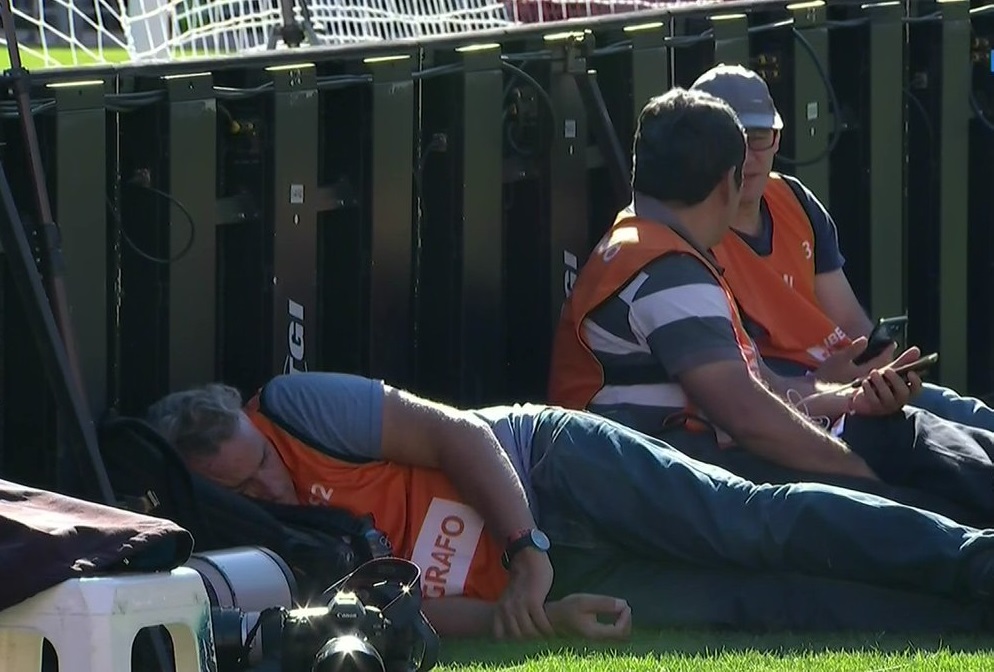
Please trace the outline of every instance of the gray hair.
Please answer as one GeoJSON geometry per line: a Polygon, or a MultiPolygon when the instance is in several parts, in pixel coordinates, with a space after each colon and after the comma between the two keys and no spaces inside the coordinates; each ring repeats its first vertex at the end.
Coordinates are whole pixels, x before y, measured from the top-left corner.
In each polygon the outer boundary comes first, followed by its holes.
{"type": "Polygon", "coordinates": [[[218,449],[219,444],[231,438],[236,432],[241,415],[242,397],[238,389],[222,384],[209,384],[204,386],[170,394],[152,405],[147,412],[147,421],[185,457],[210,455],[218,449]]]}

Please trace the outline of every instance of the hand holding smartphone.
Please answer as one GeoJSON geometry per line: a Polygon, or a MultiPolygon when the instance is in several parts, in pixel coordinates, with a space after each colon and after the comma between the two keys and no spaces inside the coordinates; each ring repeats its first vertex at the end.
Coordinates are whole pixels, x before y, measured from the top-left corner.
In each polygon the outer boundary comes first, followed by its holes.
{"type": "MultiPolygon", "coordinates": [[[[921,373],[929,369],[936,364],[939,358],[938,353],[933,353],[901,366],[894,369],[894,372],[900,376],[906,381],[908,372],[921,373]]],[[[865,378],[860,378],[852,382],[849,387],[855,388],[859,388],[865,380],[865,378]]]]}
{"type": "Polygon", "coordinates": [[[897,342],[902,335],[909,318],[905,315],[895,317],[879,319],[868,337],[866,350],[852,360],[854,364],[861,365],[866,363],[878,356],[893,343],[897,342]]]}

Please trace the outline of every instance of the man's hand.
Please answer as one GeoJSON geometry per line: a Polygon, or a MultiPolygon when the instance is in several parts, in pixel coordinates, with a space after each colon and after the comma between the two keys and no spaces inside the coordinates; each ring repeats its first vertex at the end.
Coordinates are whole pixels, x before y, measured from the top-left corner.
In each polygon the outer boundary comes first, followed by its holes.
{"type": "Polygon", "coordinates": [[[850,345],[830,355],[815,371],[815,377],[819,380],[826,382],[843,383],[850,383],[860,378],[866,377],[872,370],[886,366],[892,360],[897,344],[892,344],[876,357],[860,365],[854,364],[853,360],[865,350],[867,345],[867,338],[862,336],[853,341],[850,345]]]}
{"type": "Polygon", "coordinates": [[[632,621],[631,609],[626,600],[600,595],[578,593],[569,595],[558,601],[546,604],[546,612],[558,635],[566,636],[571,635],[593,640],[625,640],[630,636],[632,621]],[[598,616],[609,616],[612,622],[602,622],[598,616]]]}
{"type": "Polygon", "coordinates": [[[898,367],[913,362],[921,356],[918,347],[911,347],[899,357],[885,367],[871,371],[853,395],[850,402],[852,411],[859,415],[876,416],[889,415],[900,411],[921,388],[921,378],[913,372],[908,372],[906,381],[894,371],[898,367]]]}
{"type": "Polygon", "coordinates": [[[510,566],[510,580],[499,600],[494,614],[493,633],[496,639],[517,639],[555,636],[555,631],[545,611],[545,600],[553,583],[553,569],[547,554],[527,547],[514,556],[510,566]]]}

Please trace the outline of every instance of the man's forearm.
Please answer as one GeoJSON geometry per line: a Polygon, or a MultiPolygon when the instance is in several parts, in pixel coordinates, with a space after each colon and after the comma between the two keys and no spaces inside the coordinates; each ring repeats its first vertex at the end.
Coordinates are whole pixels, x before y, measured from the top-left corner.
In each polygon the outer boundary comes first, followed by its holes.
{"type": "Polygon", "coordinates": [[[495,610],[495,604],[476,599],[463,597],[441,597],[443,598],[425,599],[422,604],[422,612],[440,636],[458,638],[478,638],[492,635],[495,610]]]}
{"type": "Polygon", "coordinates": [[[833,422],[848,411],[850,400],[856,390],[843,385],[819,381],[813,376],[791,377],[780,377],[767,369],[764,373],[771,390],[790,405],[811,418],[826,417],[833,422]]]}
{"type": "Polygon", "coordinates": [[[481,515],[495,540],[502,543],[515,532],[535,527],[535,522],[530,510],[524,488],[511,462],[488,425],[476,417],[466,414],[463,421],[446,428],[445,436],[440,436],[439,466],[466,501],[481,515]]]}
{"type": "Polygon", "coordinates": [[[780,465],[797,470],[873,478],[874,474],[860,457],[855,454],[843,443],[816,426],[807,418],[784,403],[772,392],[757,383],[754,390],[742,400],[742,408],[736,410],[736,418],[729,425],[731,435],[741,447],[780,465]]]}

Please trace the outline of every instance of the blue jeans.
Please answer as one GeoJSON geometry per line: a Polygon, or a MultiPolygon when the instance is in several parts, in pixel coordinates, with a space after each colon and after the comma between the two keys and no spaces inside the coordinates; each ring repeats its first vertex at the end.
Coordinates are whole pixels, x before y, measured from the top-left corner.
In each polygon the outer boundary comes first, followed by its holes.
{"type": "Polygon", "coordinates": [[[956,600],[987,602],[994,593],[994,531],[964,527],[945,517],[868,494],[822,484],[756,485],[723,469],[690,458],[668,444],[592,414],[549,408],[538,417],[533,443],[531,480],[539,522],[555,544],[596,549],[614,548],[626,556],[653,561],[671,560],[706,569],[794,572],[805,575],[913,591],[956,600]]]}
{"type": "Polygon", "coordinates": [[[994,410],[980,400],[975,398],[962,396],[951,389],[931,384],[925,382],[919,395],[912,401],[911,405],[928,411],[939,417],[968,426],[994,432],[994,410]]]}

